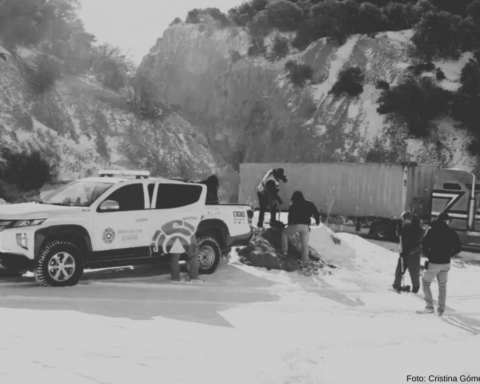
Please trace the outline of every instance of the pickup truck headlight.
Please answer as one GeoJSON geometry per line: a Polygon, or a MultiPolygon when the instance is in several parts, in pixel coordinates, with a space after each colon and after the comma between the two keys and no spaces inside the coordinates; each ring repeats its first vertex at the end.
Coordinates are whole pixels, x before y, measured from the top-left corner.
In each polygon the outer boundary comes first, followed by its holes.
{"type": "Polygon", "coordinates": [[[41,225],[46,219],[32,219],[30,220],[21,220],[15,221],[9,226],[12,228],[28,227],[33,226],[41,225]]]}

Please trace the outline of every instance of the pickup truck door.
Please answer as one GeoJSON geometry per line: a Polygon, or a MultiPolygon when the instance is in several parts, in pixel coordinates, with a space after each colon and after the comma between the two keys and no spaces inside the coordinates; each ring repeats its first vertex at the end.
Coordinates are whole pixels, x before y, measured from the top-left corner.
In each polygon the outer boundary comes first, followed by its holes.
{"type": "Polygon", "coordinates": [[[182,253],[186,252],[191,241],[191,237],[196,231],[201,220],[202,214],[205,208],[206,190],[205,186],[197,184],[177,183],[162,182],[156,183],[153,193],[153,197],[151,207],[150,252],[154,256],[171,253],[182,253]]]}
{"type": "Polygon", "coordinates": [[[97,206],[93,222],[93,243],[94,259],[97,261],[108,259],[114,259],[129,258],[133,256],[148,256],[149,252],[150,213],[149,206],[150,202],[146,186],[142,183],[136,183],[134,184],[122,185],[101,201],[99,207],[103,201],[110,200],[116,201],[121,209],[113,211],[102,211],[97,206]]]}

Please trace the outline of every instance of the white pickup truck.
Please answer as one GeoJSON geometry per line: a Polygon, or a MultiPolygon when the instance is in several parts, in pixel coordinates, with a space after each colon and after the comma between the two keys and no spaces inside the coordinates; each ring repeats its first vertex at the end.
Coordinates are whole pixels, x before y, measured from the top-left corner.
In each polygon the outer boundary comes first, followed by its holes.
{"type": "Polygon", "coordinates": [[[5,271],[15,272],[34,271],[37,283],[43,286],[71,286],[78,283],[85,269],[129,265],[169,262],[171,253],[185,254],[194,234],[200,247],[199,257],[201,273],[210,274],[216,270],[222,255],[227,255],[232,246],[245,244],[252,235],[251,220],[254,214],[248,205],[206,205],[206,185],[161,178],[150,178],[148,172],[136,171],[101,171],[98,177],[83,178],[66,185],[50,194],[41,202],[0,205],[0,267],[5,271]]]}

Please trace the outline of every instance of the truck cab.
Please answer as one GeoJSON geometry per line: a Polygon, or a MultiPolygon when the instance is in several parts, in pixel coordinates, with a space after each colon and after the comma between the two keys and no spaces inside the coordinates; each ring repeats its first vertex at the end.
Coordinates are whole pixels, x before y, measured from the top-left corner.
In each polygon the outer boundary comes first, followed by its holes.
{"type": "Polygon", "coordinates": [[[476,176],[466,170],[452,168],[439,170],[432,195],[432,201],[431,216],[433,220],[443,211],[447,212],[451,218],[450,227],[455,230],[458,234],[462,243],[465,248],[480,248],[480,214],[477,196],[480,192],[480,185],[476,183],[476,176]]]}

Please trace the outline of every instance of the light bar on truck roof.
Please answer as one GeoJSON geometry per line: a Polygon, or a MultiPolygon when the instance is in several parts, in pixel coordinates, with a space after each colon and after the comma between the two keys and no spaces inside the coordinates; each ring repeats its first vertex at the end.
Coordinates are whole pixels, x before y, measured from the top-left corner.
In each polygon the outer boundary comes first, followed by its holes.
{"type": "Polygon", "coordinates": [[[151,175],[149,171],[138,171],[118,170],[102,170],[97,173],[101,177],[126,176],[134,176],[137,178],[147,178],[151,175]]]}

